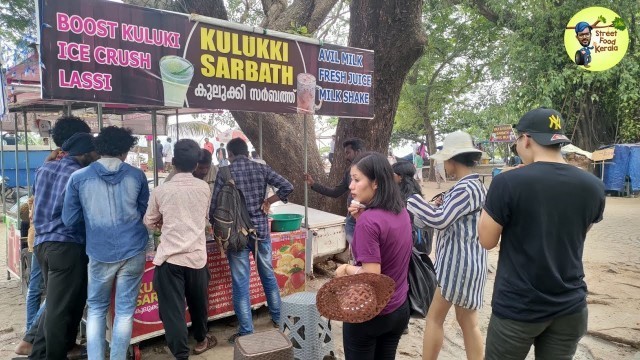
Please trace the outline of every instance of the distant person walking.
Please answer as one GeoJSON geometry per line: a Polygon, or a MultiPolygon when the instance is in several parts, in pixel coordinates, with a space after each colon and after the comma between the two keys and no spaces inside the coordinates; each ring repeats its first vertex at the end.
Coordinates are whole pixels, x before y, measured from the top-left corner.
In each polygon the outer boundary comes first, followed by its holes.
{"type": "Polygon", "coordinates": [[[229,164],[229,162],[227,158],[227,152],[225,148],[225,144],[224,143],[220,143],[220,147],[216,150],[216,158],[219,164],[218,166],[221,167],[230,165],[229,164]]]}
{"type": "Polygon", "coordinates": [[[158,171],[163,171],[164,169],[164,157],[162,141],[159,139],[156,140],[155,154],[156,160],[155,158],[156,167],[158,171]]]}
{"type": "Polygon", "coordinates": [[[172,168],[173,155],[173,147],[172,140],[169,136],[167,139],[167,143],[163,146],[163,151],[165,166],[165,172],[170,172],[172,168]]]}

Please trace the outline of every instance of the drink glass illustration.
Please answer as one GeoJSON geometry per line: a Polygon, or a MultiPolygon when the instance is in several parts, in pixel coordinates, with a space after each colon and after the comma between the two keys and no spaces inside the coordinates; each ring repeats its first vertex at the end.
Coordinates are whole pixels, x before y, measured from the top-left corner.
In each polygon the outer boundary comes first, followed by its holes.
{"type": "Polygon", "coordinates": [[[162,57],[159,63],[161,75],[163,83],[164,93],[164,105],[172,107],[183,107],[188,89],[194,73],[194,67],[189,61],[181,57],[171,55],[162,57]]]}
{"type": "Polygon", "coordinates": [[[318,104],[315,103],[316,95],[316,90],[323,90],[320,86],[316,85],[316,78],[312,74],[306,73],[300,73],[297,77],[297,112],[303,114],[314,114],[318,110],[319,110],[322,104],[322,98],[318,104]]]}

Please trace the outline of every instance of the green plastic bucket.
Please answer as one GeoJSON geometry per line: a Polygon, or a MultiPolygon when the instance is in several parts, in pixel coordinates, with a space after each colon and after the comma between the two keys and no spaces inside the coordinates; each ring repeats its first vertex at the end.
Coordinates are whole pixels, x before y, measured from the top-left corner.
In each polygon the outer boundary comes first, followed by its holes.
{"type": "Polygon", "coordinates": [[[300,229],[303,215],[295,214],[274,214],[269,216],[272,220],[271,225],[271,231],[276,232],[281,232],[294,231],[300,229]]]}

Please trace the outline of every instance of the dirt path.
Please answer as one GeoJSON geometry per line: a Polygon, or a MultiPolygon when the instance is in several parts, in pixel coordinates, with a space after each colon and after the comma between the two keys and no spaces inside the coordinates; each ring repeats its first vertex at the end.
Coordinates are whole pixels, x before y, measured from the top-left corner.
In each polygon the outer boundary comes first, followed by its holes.
{"type": "MultiPolygon", "coordinates": [[[[575,360],[598,359],[609,360],[628,359],[640,360],[640,199],[608,198],[604,221],[593,227],[588,236],[584,254],[586,278],[589,289],[589,334],[581,342],[575,360]]],[[[6,281],[5,248],[4,241],[0,247],[0,360],[11,357],[13,349],[22,334],[24,323],[24,296],[20,294],[19,282],[15,279],[6,281]]],[[[192,359],[232,359],[234,348],[225,341],[235,330],[232,318],[211,323],[211,330],[219,339],[220,347],[192,359]]],[[[401,339],[397,360],[417,359],[421,356],[424,319],[411,319],[410,333],[401,339]]],[[[465,358],[461,332],[457,325],[452,311],[445,322],[446,339],[440,358],[446,360],[456,360],[465,358]]],[[[498,252],[494,250],[489,255],[490,273],[485,295],[485,306],[480,312],[480,331],[485,335],[491,310],[490,304],[498,252]]],[[[163,350],[164,343],[162,338],[142,342],[143,357],[149,359],[171,359],[163,350]]],[[[339,358],[343,358],[341,324],[335,323],[333,330],[333,335],[339,358]]],[[[255,321],[257,331],[269,329],[269,323],[264,311],[259,311],[255,321]]],[[[425,197],[430,197],[452,185],[447,184],[438,190],[433,182],[424,186],[425,197]]],[[[318,278],[309,282],[309,290],[318,289],[326,279],[318,278]]],[[[0,225],[0,239],[5,237],[4,226],[0,225]]],[[[527,359],[534,359],[531,353],[527,359]]]]}

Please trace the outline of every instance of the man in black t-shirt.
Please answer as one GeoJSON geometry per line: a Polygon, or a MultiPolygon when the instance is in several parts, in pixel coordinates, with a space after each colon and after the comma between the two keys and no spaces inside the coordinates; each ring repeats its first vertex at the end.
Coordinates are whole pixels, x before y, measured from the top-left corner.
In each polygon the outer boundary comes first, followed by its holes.
{"type": "Polygon", "coordinates": [[[489,189],[479,226],[480,243],[487,249],[493,249],[502,237],[492,302],[492,314],[487,334],[485,359],[524,359],[534,344],[536,358],[553,359],[573,359],[579,339],[587,332],[587,287],[585,283],[582,257],[586,235],[591,226],[601,220],[605,204],[604,185],[597,177],[564,162],[559,148],[570,141],[563,133],[561,115],[553,109],[539,108],[526,113],[515,127],[517,131],[516,149],[525,166],[496,176],[489,189]]]}

